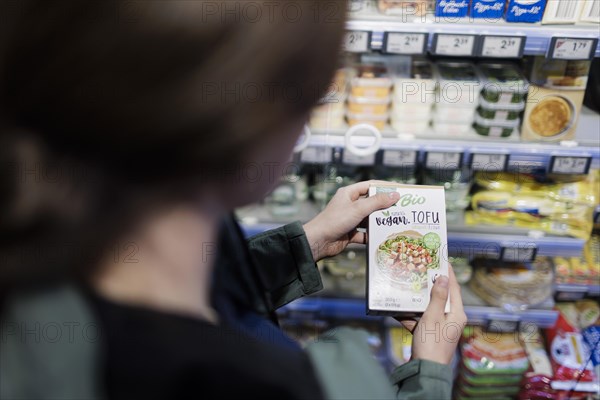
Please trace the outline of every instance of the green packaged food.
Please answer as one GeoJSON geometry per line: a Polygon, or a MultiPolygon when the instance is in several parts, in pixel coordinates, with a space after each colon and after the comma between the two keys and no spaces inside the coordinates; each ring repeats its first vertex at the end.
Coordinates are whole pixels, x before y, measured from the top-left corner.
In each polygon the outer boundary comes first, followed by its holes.
{"type": "Polygon", "coordinates": [[[476,115],[474,124],[473,126],[475,130],[479,135],[493,137],[510,137],[516,130],[520,124],[520,119],[518,118],[514,120],[500,121],[491,120],[483,118],[479,115],[476,115]]]}
{"type": "Polygon", "coordinates": [[[506,63],[482,63],[477,66],[483,80],[483,85],[482,96],[487,102],[504,104],[519,103],[523,103],[528,90],[529,84],[523,75],[514,64],[506,63]]]}

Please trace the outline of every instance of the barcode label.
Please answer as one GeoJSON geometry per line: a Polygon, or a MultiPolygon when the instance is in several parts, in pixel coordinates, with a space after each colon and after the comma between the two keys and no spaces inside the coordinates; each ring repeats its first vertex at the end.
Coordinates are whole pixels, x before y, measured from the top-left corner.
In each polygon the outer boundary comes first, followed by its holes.
{"type": "Polygon", "coordinates": [[[570,1],[559,1],[554,18],[558,19],[562,19],[571,20],[575,18],[575,12],[579,1],[568,0],[570,1]]]}
{"type": "Polygon", "coordinates": [[[587,15],[587,18],[600,19],[600,1],[598,0],[594,0],[587,15]]]}

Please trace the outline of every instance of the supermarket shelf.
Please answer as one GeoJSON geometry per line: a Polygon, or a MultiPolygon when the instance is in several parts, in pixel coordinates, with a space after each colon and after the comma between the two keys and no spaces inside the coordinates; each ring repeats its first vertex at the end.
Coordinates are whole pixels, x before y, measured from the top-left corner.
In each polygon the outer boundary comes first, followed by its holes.
{"type": "MultiPolygon", "coordinates": [[[[348,299],[313,297],[306,297],[289,304],[280,310],[280,314],[284,316],[314,318],[314,317],[337,318],[368,319],[383,318],[367,316],[365,300],[359,299],[348,299]]],[[[498,327],[516,324],[533,323],[543,328],[553,326],[557,317],[557,311],[547,309],[536,310],[532,309],[516,313],[508,313],[497,307],[475,306],[464,305],[469,324],[494,326],[498,327]]]]}
{"type": "MultiPolygon", "coordinates": [[[[508,23],[502,20],[496,20],[484,21],[470,18],[438,17],[429,14],[423,17],[405,16],[391,16],[382,14],[370,7],[366,7],[359,11],[350,14],[350,19],[347,23],[347,30],[366,31],[371,32],[371,50],[382,50],[384,32],[390,32],[429,33],[428,50],[432,47],[433,33],[446,33],[488,35],[526,36],[524,55],[546,55],[548,51],[552,37],[589,38],[596,38],[600,36],[597,25],[549,25],[518,23],[508,23]]],[[[600,57],[600,45],[596,48],[595,57],[600,57]]]]}
{"type": "Polygon", "coordinates": [[[587,296],[592,297],[596,297],[600,296],[600,283],[595,285],[573,284],[555,284],[555,298],[559,301],[572,301],[580,299],[587,296]]]}

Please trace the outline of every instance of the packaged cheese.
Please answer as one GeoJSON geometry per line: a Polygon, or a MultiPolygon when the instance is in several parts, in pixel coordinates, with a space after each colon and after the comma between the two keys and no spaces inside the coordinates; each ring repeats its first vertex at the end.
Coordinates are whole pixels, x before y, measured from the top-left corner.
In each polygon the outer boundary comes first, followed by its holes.
{"type": "MultiPolygon", "coordinates": [[[[441,275],[448,275],[447,238],[444,188],[439,186],[420,186],[384,184],[370,187],[369,194],[399,192],[400,200],[390,208],[372,213],[369,217],[369,236],[367,286],[367,313],[371,315],[383,315],[416,314],[424,312],[429,302],[431,289],[436,278],[441,275]]],[[[449,312],[449,302],[445,310],[449,312]]]]}

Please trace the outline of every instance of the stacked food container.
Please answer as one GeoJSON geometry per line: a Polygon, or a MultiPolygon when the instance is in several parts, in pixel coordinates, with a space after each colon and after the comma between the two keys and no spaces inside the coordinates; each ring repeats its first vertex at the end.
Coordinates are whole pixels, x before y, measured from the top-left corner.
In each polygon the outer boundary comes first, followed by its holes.
{"type": "Polygon", "coordinates": [[[347,98],[347,87],[351,72],[347,69],[339,69],[336,73],[334,79],[320,103],[312,112],[310,120],[310,124],[313,129],[322,130],[326,130],[339,129],[345,127],[345,102],[347,98]]]}
{"type": "Polygon", "coordinates": [[[383,131],[389,117],[389,107],[392,82],[388,75],[387,70],[383,65],[375,64],[370,65],[362,65],[357,68],[357,76],[352,77],[350,95],[348,99],[348,110],[347,114],[348,124],[352,126],[359,124],[367,124],[372,125],[383,131]]]}
{"type": "Polygon", "coordinates": [[[430,124],[432,113],[432,107],[435,100],[435,82],[433,78],[432,64],[426,61],[416,61],[412,64],[409,76],[405,77],[399,76],[394,78],[394,82],[393,101],[391,113],[391,125],[397,133],[418,135],[427,131],[430,124]]]}
{"type": "Polygon", "coordinates": [[[479,102],[481,86],[481,79],[474,65],[468,62],[438,62],[435,66],[435,72],[438,83],[438,92],[436,97],[435,114],[433,121],[433,127],[437,136],[458,137],[469,133],[471,129],[479,102]]]}
{"type": "Polygon", "coordinates": [[[474,126],[476,132],[482,136],[499,137],[510,137],[520,126],[520,116],[525,107],[525,97],[528,91],[529,84],[519,71],[514,65],[506,63],[478,64],[483,82],[483,86],[474,126]]]}

